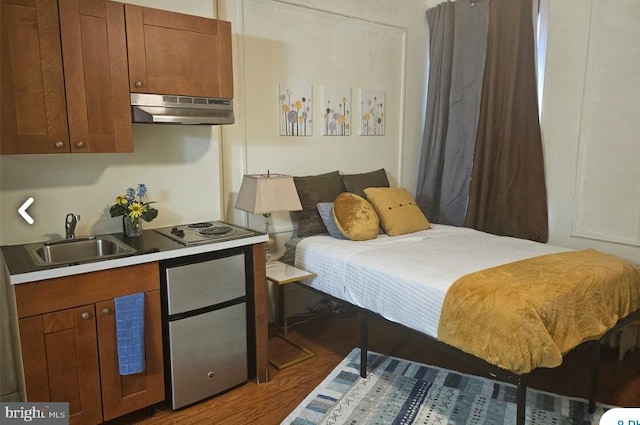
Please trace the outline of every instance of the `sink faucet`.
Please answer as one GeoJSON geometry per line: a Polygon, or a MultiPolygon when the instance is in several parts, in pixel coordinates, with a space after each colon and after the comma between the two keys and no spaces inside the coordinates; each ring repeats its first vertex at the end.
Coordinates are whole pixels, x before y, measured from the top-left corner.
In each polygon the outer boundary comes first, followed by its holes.
{"type": "Polygon", "coordinates": [[[80,215],[70,213],[66,215],[65,224],[66,239],[73,239],[77,236],[75,236],[75,232],[76,226],[78,221],[80,221],[80,215]]]}

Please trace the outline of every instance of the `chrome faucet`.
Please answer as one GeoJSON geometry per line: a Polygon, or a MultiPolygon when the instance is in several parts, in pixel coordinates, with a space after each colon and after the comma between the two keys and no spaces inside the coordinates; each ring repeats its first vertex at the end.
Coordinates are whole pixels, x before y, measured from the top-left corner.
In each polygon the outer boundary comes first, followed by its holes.
{"type": "Polygon", "coordinates": [[[80,215],[70,213],[66,215],[65,224],[66,239],[73,239],[76,237],[75,232],[76,226],[78,221],[80,221],[80,215]]]}

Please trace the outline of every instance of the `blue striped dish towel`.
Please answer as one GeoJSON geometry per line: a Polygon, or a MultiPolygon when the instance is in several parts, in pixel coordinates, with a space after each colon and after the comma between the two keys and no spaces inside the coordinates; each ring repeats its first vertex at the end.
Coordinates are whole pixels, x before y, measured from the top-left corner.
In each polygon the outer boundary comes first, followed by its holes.
{"type": "Polygon", "coordinates": [[[145,367],[144,334],[144,293],[137,293],[130,295],[119,297],[114,299],[115,307],[116,327],[119,368],[120,375],[127,375],[139,373],[144,371],[145,367]]]}

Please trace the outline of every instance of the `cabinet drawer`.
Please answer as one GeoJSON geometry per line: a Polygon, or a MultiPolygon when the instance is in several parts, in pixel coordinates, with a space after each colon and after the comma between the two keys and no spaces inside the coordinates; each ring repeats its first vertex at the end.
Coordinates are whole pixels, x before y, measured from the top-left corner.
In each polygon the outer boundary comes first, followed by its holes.
{"type": "Polygon", "coordinates": [[[144,292],[159,289],[159,271],[157,261],[133,266],[124,267],[41,281],[14,285],[18,317],[21,318],[74,307],[79,305],[90,304],[109,299],[138,292],[144,292]]]}

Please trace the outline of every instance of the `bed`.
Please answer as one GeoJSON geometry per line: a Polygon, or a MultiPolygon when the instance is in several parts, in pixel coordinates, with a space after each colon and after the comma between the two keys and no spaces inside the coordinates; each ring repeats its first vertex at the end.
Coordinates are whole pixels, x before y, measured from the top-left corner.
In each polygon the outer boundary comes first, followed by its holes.
{"type": "MultiPolygon", "coordinates": [[[[295,265],[318,275],[305,283],[309,287],[360,308],[364,312],[372,312],[437,340],[441,316],[447,293],[453,284],[465,276],[506,264],[516,263],[529,259],[543,258],[552,254],[573,253],[569,249],[513,238],[496,236],[470,229],[433,224],[431,229],[398,236],[379,235],[376,239],[365,241],[340,240],[328,235],[317,235],[300,239],[295,247],[295,265]]],[[[481,353],[469,354],[464,346],[451,348],[459,351],[458,355],[475,359],[496,377],[517,385],[522,396],[518,417],[524,419],[524,404],[527,374],[537,367],[554,367],[560,365],[556,356],[530,350],[526,353],[524,365],[517,362],[506,365],[484,358],[481,353]]],[[[582,340],[572,343],[570,349],[591,343],[596,367],[599,340],[635,318],[640,318],[640,277],[635,281],[633,301],[627,308],[632,313],[615,319],[615,323],[600,324],[597,331],[582,336],[582,340]]],[[[362,343],[362,374],[366,377],[366,320],[362,343]]],[[[592,393],[595,394],[597,369],[593,369],[592,393]]],[[[523,340],[534,334],[526,330],[522,336],[523,340]]],[[[487,329],[485,334],[496,335],[496,330],[487,329]]],[[[536,338],[531,344],[536,348],[541,342],[536,338]]],[[[512,340],[516,340],[520,337],[515,333],[512,340]]],[[[504,323],[496,323],[497,330],[504,323]]]]}
{"type": "MultiPolygon", "coordinates": [[[[517,424],[524,424],[527,377],[534,369],[555,367],[561,364],[564,355],[574,349],[590,349],[592,354],[590,409],[594,411],[600,341],[640,318],[640,269],[625,260],[593,250],[577,251],[526,240],[494,235],[471,229],[428,223],[407,193],[385,205],[377,205],[377,191],[362,188],[371,182],[362,180],[360,190],[375,207],[373,213],[348,205],[347,211],[353,216],[356,230],[340,216],[344,202],[333,194],[307,196],[303,185],[297,188],[304,206],[317,208],[325,231],[302,235],[291,244],[295,252],[293,264],[317,275],[305,283],[309,288],[356,306],[362,312],[361,375],[366,376],[368,316],[373,313],[418,332],[436,341],[443,349],[485,368],[493,377],[517,385],[517,424]],[[362,238],[362,222],[372,217],[376,227],[368,225],[369,236],[362,238]],[[399,214],[400,209],[411,209],[419,221],[404,212],[393,222],[388,215],[399,214]],[[338,233],[333,226],[332,219],[338,222],[338,233]]],[[[333,191],[341,190],[337,182],[333,191]]],[[[363,199],[359,194],[351,197],[363,199]]]]}

